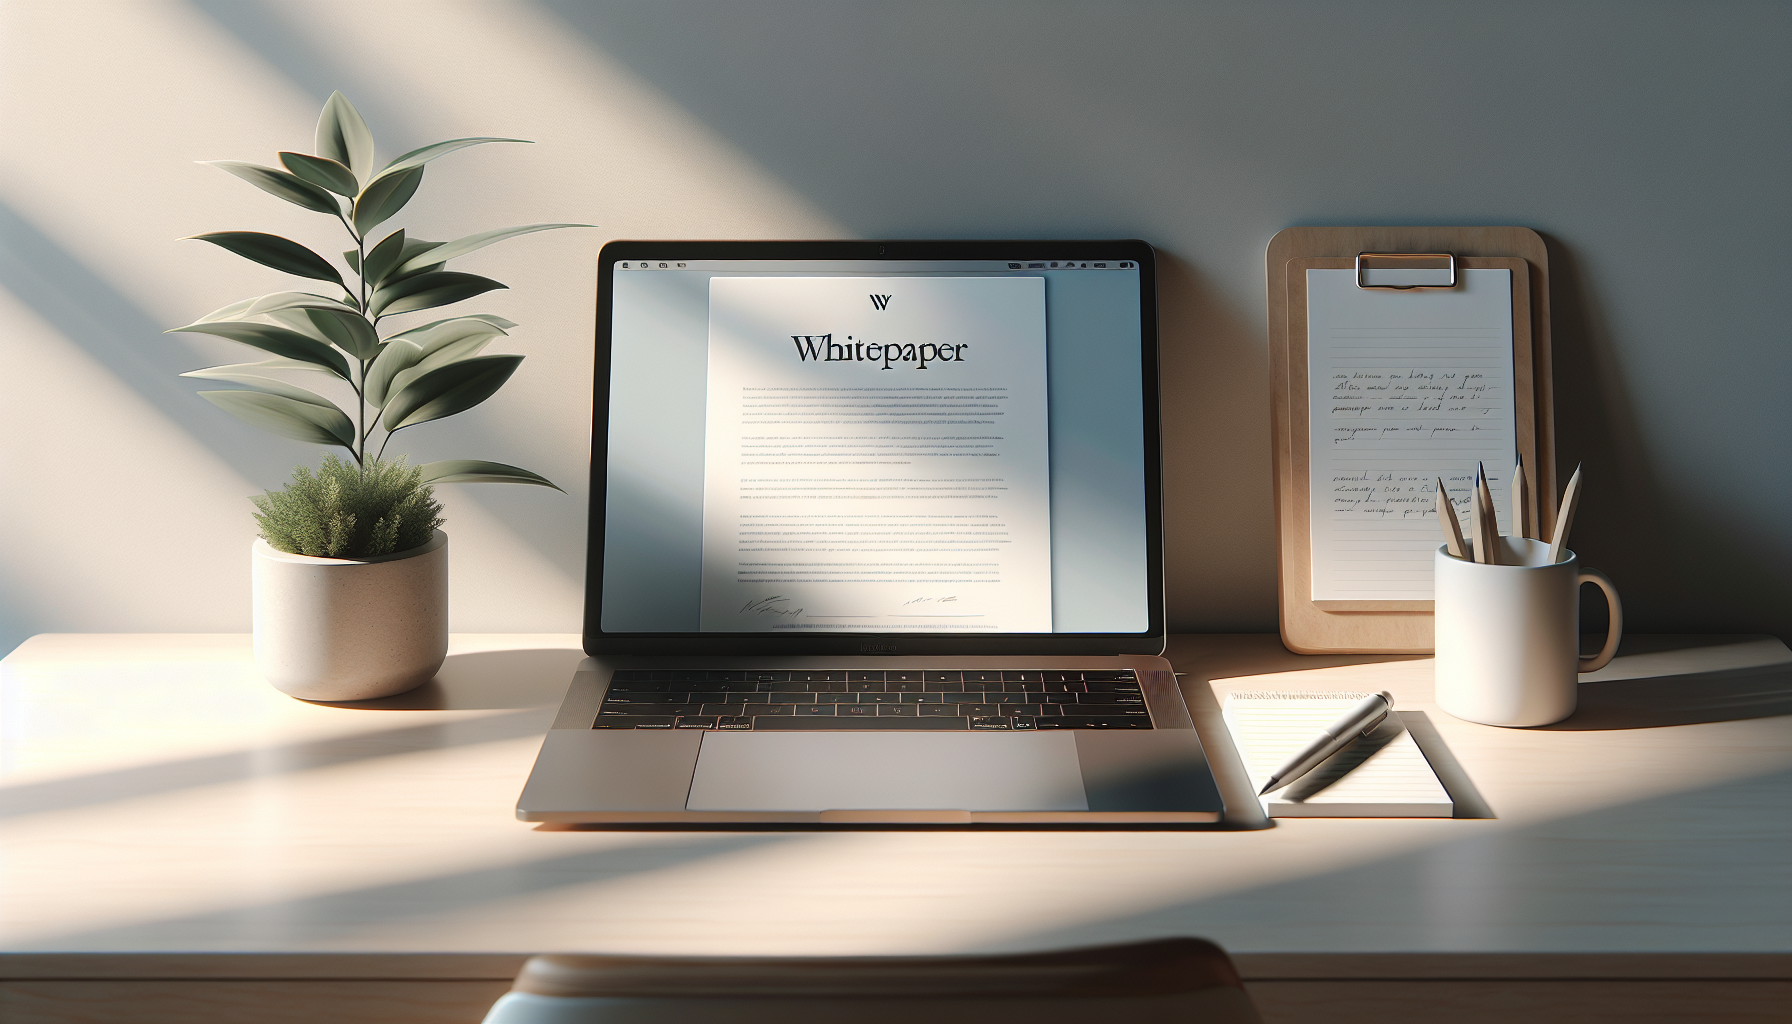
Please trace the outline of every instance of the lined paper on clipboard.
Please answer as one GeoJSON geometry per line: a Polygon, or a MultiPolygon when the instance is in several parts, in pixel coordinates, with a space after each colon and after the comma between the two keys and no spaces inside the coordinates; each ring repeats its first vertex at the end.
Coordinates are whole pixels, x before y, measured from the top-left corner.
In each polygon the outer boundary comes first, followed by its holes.
{"type": "Polygon", "coordinates": [[[1439,476],[1464,519],[1476,466],[1485,465],[1504,533],[1511,530],[1507,485],[1517,454],[1511,270],[1464,269],[1455,289],[1393,292],[1358,287],[1354,270],[1308,269],[1306,273],[1308,345],[1311,571],[1313,600],[1432,600],[1432,553],[1441,540],[1432,496],[1439,476]]]}

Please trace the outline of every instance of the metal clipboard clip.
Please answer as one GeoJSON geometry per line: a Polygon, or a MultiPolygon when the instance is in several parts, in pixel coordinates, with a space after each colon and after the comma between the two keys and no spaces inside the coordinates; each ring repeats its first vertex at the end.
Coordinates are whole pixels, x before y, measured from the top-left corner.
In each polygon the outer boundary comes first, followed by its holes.
{"type": "Polygon", "coordinates": [[[1456,256],[1449,253],[1410,254],[1361,252],[1357,255],[1355,263],[1357,288],[1368,290],[1448,290],[1457,286],[1456,256]]]}

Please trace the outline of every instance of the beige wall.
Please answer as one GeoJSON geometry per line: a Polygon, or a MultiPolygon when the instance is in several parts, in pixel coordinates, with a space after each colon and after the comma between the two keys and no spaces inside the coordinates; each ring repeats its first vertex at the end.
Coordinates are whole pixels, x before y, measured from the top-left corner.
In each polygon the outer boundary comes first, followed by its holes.
{"type": "Polygon", "coordinates": [[[1561,462],[1587,461],[1590,483],[1575,546],[1619,581],[1636,629],[1786,631],[1792,616],[1788,472],[1792,343],[1780,246],[1792,224],[1792,10],[1781,4],[667,3],[134,0],[0,1],[0,651],[35,631],[247,629],[248,495],[277,484],[317,450],[250,431],[198,399],[178,371],[236,358],[233,346],[158,333],[229,301],[292,281],[180,236],[220,229],[274,230],[334,252],[327,224],[194,160],[272,161],[277,148],[306,148],[320,102],[336,87],[358,102],[388,155],[445,137],[490,134],[536,139],[536,146],[484,147],[438,161],[400,223],[426,238],[536,221],[590,221],[601,228],[514,239],[463,261],[513,287],[469,304],[521,322],[507,347],[530,357],[500,396],[465,417],[400,435],[417,461],[470,456],[524,465],[563,483],[570,496],[532,488],[444,487],[453,541],[454,629],[576,631],[581,594],[594,256],[605,239],[667,237],[1144,237],[1162,249],[1171,623],[1178,630],[1272,630],[1275,623],[1261,249],[1275,230],[1293,223],[1519,223],[1544,231],[1553,247],[1561,462]]]}

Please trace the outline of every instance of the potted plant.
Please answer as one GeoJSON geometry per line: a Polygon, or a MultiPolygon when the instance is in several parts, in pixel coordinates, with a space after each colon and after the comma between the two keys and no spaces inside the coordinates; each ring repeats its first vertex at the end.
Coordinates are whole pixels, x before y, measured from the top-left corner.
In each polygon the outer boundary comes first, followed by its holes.
{"type": "Polygon", "coordinates": [[[398,432],[468,410],[492,396],[513,374],[524,357],[483,351],[516,324],[491,314],[465,314],[393,330],[389,318],[457,303],[506,286],[487,277],[445,270],[447,262],[506,238],[575,224],[536,224],[482,232],[444,243],[409,237],[402,228],[374,237],[416,194],[428,162],[471,145],[525,140],[483,137],[455,139],[425,146],[376,167],[372,134],[356,109],[338,91],[327,100],[317,125],[315,153],[280,152],[281,169],[233,161],[212,163],[268,193],[341,222],[354,246],[341,254],[347,273],[316,252],[285,237],[247,230],[192,235],[267,267],[328,285],[331,293],[280,291],[232,303],[174,331],[213,335],[251,346],[269,359],[194,370],[182,375],[232,385],[200,396],[249,424],[286,437],[347,450],[347,460],[327,453],[316,475],[301,465],[286,488],[254,498],[261,535],[253,547],[255,653],[258,667],[275,687],[300,698],[329,701],[358,700],[404,692],[432,678],[445,658],[447,642],[447,542],[432,484],[455,482],[522,483],[558,488],[538,473],[493,462],[453,459],[414,467],[385,451],[398,432]],[[275,375],[291,371],[318,376],[349,406],[275,375]]]}

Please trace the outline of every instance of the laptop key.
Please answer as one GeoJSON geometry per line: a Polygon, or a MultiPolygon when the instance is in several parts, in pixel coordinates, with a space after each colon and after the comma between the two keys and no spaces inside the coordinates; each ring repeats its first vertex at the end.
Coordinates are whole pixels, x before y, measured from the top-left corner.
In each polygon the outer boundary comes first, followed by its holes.
{"type": "Polygon", "coordinates": [[[593,725],[593,729],[627,729],[646,728],[671,729],[675,719],[671,716],[600,716],[593,725]]]}
{"type": "Polygon", "coordinates": [[[1035,721],[1042,727],[1089,729],[1150,729],[1152,726],[1148,716],[1078,716],[1066,715],[1054,718],[1040,718],[1035,721]]]}
{"type": "Polygon", "coordinates": [[[869,692],[884,692],[886,688],[886,683],[879,681],[853,681],[848,683],[848,689],[852,692],[864,693],[869,692]]]}
{"type": "Polygon", "coordinates": [[[847,674],[847,679],[852,682],[871,681],[883,681],[886,674],[882,671],[852,671],[847,674]]]}
{"type": "Polygon", "coordinates": [[[891,693],[859,693],[859,704],[898,704],[902,703],[903,694],[891,693]]]}
{"type": "Polygon", "coordinates": [[[851,705],[835,705],[836,711],[836,717],[872,717],[876,715],[877,709],[876,705],[860,704],[851,705]]]}
{"type": "Polygon", "coordinates": [[[1036,731],[1035,721],[1032,717],[1022,716],[1017,716],[1009,719],[1012,729],[1018,731],[1036,731]]]}
{"type": "Polygon", "coordinates": [[[714,729],[716,722],[716,716],[679,716],[676,728],[681,729],[714,729]]]}
{"type": "Polygon", "coordinates": [[[886,704],[878,706],[877,713],[879,717],[918,717],[917,705],[909,704],[886,704]]]}
{"type": "Polygon", "coordinates": [[[816,694],[800,692],[781,691],[768,693],[769,703],[780,704],[815,703],[816,694]]]}
{"type": "Polygon", "coordinates": [[[963,680],[968,681],[994,681],[998,682],[1002,680],[1002,672],[998,671],[971,670],[963,672],[963,680]]]}
{"type": "Polygon", "coordinates": [[[835,713],[835,705],[829,704],[804,704],[795,706],[795,714],[799,716],[814,717],[833,717],[835,713]]]}
{"type": "Polygon", "coordinates": [[[745,707],[746,714],[751,717],[769,716],[792,715],[794,705],[786,703],[751,704],[745,707]]]}
{"type": "Polygon", "coordinates": [[[1084,681],[1133,681],[1135,677],[1133,670],[1119,670],[1115,671],[1086,671],[1081,674],[1084,681]]]}
{"type": "Polygon", "coordinates": [[[724,716],[718,718],[717,728],[721,730],[751,730],[753,721],[751,718],[743,716],[724,716]]]}
{"type": "Polygon", "coordinates": [[[1000,706],[992,704],[958,704],[956,706],[960,715],[967,717],[996,716],[1000,714],[1000,706]]]}
{"type": "Polygon", "coordinates": [[[881,677],[888,681],[924,681],[924,672],[917,670],[899,670],[897,671],[886,671],[881,677]]]}
{"type": "Polygon", "coordinates": [[[736,704],[704,704],[701,709],[701,714],[705,716],[729,716],[736,717],[744,715],[744,705],[736,704]]]}
{"type": "Polygon", "coordinates": [[[867,730],[902,731],[963,731],[966,727],[966,719],[959,717],[885,717],[814,718],[792,717],[761,717],[753,720],[755,731],[844,731],[867,730]]]}
{"type": "Polygon", "coordinates": [[[958,671],[927,671],[923,673],[925,682],[962,682],[964,674],[958,671]]]}
{"type": "Polygon", "coordinates": [[[982,717],[971,717],[969,727],[973,730],[986,730],[990,731],[1003,730],[1008,730],[1010,727],[1008,719],[1000,716],[986,716],[982,717]]]}
{"type": "Polygon", "coordinates": [[[916,705],[919,715],[923,717],[961,717],[958,706],[954,704],[945,704],[920,704],[916,705]]]}

